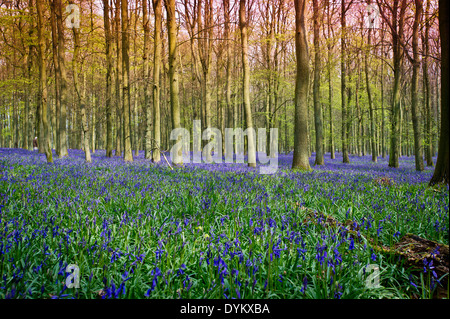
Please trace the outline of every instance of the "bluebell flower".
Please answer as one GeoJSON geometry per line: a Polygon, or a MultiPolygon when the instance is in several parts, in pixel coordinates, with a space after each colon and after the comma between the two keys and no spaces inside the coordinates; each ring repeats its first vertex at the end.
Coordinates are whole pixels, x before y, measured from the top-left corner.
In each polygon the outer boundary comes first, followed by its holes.
{"type": "Polygon", "coordinates": [[[355,248],[354,245],[354,241],[352,237],[351,236],[350,241],[349,250],[353,250],[355,248]]]}

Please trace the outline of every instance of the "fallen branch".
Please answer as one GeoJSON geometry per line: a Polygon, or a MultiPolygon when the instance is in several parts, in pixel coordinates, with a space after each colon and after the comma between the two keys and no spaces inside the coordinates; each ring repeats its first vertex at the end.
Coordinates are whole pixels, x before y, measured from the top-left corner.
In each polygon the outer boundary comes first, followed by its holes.
{"type": "MultiPolygon", "coordinates": [[[[373,248],[375,252],[396,256],[395,260],[404,262],[403,267],[408,268],[415,272],[423,270],[425,260],[432,260],[434,268],[438,278],[442,278],[449,275],[449,246],[408,233],[403,236],[393,247],[387,247],[375,241],[374,239],[367,236],[365,238],[360,232],[358,235],[359,226],[353,225],[352,221],[348,220],[343,224],[332,217],[303,206],[297,202],[291,204],[306,213],[303,216],[303,223],[311,222],[315,224],[321,224],[327,227],[344,227],[351,235],[360,237],[373,248]]],[[[441,283],[442,287],[438,285],[438,290],[443,291],[443,296],[447,298],[446,291],[449,280],[448,278],[441,283]]]]}

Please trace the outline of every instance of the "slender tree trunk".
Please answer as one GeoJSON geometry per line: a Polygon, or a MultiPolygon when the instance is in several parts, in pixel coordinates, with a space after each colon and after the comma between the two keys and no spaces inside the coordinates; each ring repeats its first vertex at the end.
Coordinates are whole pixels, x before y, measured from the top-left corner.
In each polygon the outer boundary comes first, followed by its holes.
{"type": "Polygon", "coordinates": [[[150,97],[151,83],[149,79],[149,63],[150,51],[149,47],[150,41],[150,27],[148,15],[148,0],[142,0],[143,16],[144,42],[143,67],[144,91],[144,109],[146,125],[145,126],[145,143],[144,147],[145,153],[145,158],[150,159],[152,154],[152,150],[151,131],[152,126],[150,97]]]}
{"type": "MultiPolygon", "coordinates": [[[[91,155],[89,145],[89,132],[87,124],[87,119],[85,107],[85,89],[86,85],[84,84],[82,92],[80,92],[80,88],[78,78],[79,71],[78,68],[78,58],[80,45],[79,34],[78,28],[72,28],[74,39],[75,47],[74,45],[73,64],[73,72],[74,86],[75,92],[78,98],[78,103],[80,107],[81,117],[81,125],[83,136],[83,141],[82,141],[84,149],[86,162],[91,163],[91,155]]],[[[85,75],[83,75],[83,80],[85,83],[85,75]]],[[[69,3],[73,3],[73,1],[69,1],[69,3]]]]}
{"type": "Polygon", "coordinates": [[[65,43],[64,32],[63,19],[62,4],[62,0],[56,0],[57,11],[56,18],[57,18],[58,38],[58,62],[59,66],[60,94],[60,106],[59,129],[59,140],[60,144],[59,149],[59,155],[58,153],[59,158],[68,156],[67,135],[67,131],[66,127],[67,123],[67,108],[68,104],[67,85],[67,78],[65,62],[65,43]]]}
{"type": "Polygon", "coordinates": [[[448,142],[448,138],[450,134],[449,125],[449,88],[450,84],[449,80],[449,42],[450,40],[448,31],[449,27],[449,18],[448,14],[450,9],[449,2],[444,0],[439,0],[439,28],[441,40],[441,116],[440,133],[438,155],[434,173],[429,184],[432,185],[440,183],[449,184],[450,164],[450,145],[448,142]]]}
{"type": "Polygon", "coordinates": [[[121,0],[116,0],[115,7],[115,28],[116,52],[117,56],[116,63],[115,90],[116,88],[116,147],[115,156],[122,156],[122,150],[123,146],[122,139],[123,134],[122,117],[122,108],[123,92],[121,88],[122,68],[122,59],[121,30],[120,18],[121,6],[121,0]]]}
{"type": "MultiPolygon", "coordinates": [[[[231,80],[232,82],[231,76],[232,72],[231,67],[231,48],[230,41],[226,41],[226,102],[228,115],[227,117],[228,121],[227,128],[234,128],[233,117],[233,108],[231,90],[231,80]]],[[[224,29],[224,39],[228,39],[230,32],[230,5],[229,0],[224,0],[224,24],[225,22],[224,29]]]]}
{"type": "MultiPolygon", "coordinates": [[[[25,123],[24,132],[24,149],[33,150],[32,143],[33,137],[31,136],[32,128],[32,120],[31,113],[32,115],[31,98],[32,94],[31,93],[32,83],[31,85],[32,76],[33,56],[32,58],[33,50],[33,45],[31,42],[28,46],[28,51],[26,63],[27,63],[27,71],[26,76],[29,82],[26,84],[25,93],[26,96],[25,101],[25,110],[24,119],[25,117],[24,125],[25,123]]],[[[28,0],[28,11],[30,22],[30,27],[28,33],[28,37],[32,38],[34,32],[33,9],[33,0],[28,0]]],[[[0,131],[2,129],[0,126],[0,131]]]]}
{"type": "Polygon", "coordinates": [[[106,49],[106,89],[105,96],[106,120],[106,157],[112,157],[113,144],[112,129],[113,129],[112,106],[111,100],[112,96],[112,74],[111,38],[110,13],[110,9],[109,0],[103,0],[103,4],[104,8],[103,12],[104,22],[105,35],[106,49]]]}
{"type": "Polygon", "coordinates": [[[250,69],[248,55],[248,24],[246,14],[246,0],[239,0],[239,26],[241,35],[242,55],[243,77],[243,89],[244,101],[245,121],[246,127],[248,134],[247,133],[248,167],[256,167],[256,151],[254,143],[254,132],[252,122],[252,113],[250,101],[250,69]]]}
{"type": "Polygon", "coordinates": [[[345,97],[346,89],[346,65],[345,58],[347,55],[345,50],[346,48],[345,44],[346,32],[346,20],[345,16],[346,12],[345,5],[345,0],[341,0],[341,96],[342,118],[342,143],[343,163],[348,163],[350,162],[348,154],[348,145],[347,134],[348,136],[347,127],[347,114],[346,95],[345,97]]]}
{"type": "Polygon", "coordinates": [[[45,56],[45,41],[43,33],[44,29],[44,19],[43,15],[44,7],[44,0],[36,0],[38,23],[38,48],[39,70],[39,100],[41,112],[43,128],[43,141],[46,158],[48,163],[53,163],[52,151],[51,146],[48,123],[47,106],[47,74],[45,56]]]}
{"type": "Polygon", "coordinates": [[[316,139],[316,154],[315,165],[324,165],[323,135],[322,110],[320,103],[319,91],[320,89],[320,67],[319,30],[319,9],[318,0],[313,0],[314,22],[314,48],[315,52],[314,69],[313,99],[314,107],[314,116],[316,139]]]}
{"type": "Polygon", "coordinates": [[[357,113],[356,118],[357,116],[356,131],[357,133],[355,134],[357,150],[358,156],[362,156],[362,144],[364,143],[363,138],[363,129],[361,121],[362,112],[361,111],[361,107],[359,101],[359,88],[361,79],[360,58],[360,52],[358,49],[357,58],[357,75],[358,73],[357,79],[355,97],[356,111],[357,113]]]}
{"type": "MultiPolygon", "coordinates": [[[[179,81],[177,59],[177,30],[175,12],[175,0],[165,0],[165,5],[167,13],[167,25],[169,42],[168,46],[169,70],[169,76],[170,98],[172,121],[172,129],[181,128],[181,124],[179,100],[179,81]]],[[[176,165],[183,165],[182,158],[181,147],[172,161],[176,165]]]]}
{"type": "Polygon", "coordinates": [[[433,166],[433,144],[432,121],[431,99],[430,84],[428,69],[428,56],[430,55],[429,42],[429,32],[431,24],[428,20],[430,10],[430,6],[431,0],[426,0],[427,2],[425,12],[425,17],[426,17],[424,37],[422,39],[422,47],[425,54],[422,65],[423,69],[423,79],[425,88],[424,93],[426,121],[425,145],[425,154],[427,166],[433,166]]]}
{"type": "Polygon", "coordinates": [[[60,81],[59,77],[60,73],[58,59],[58,38],[56,20],[56,12],[57,10],[56,6],[56,2],[54,0],[50,2],[51,8],[51,16],[52,41],[52,45],[53,61],[55,72],[55,112],[54,116],[55,122],[54,129],[55,137],[54,142],[56,153],[59,157],[60,151],[60,141],[59,134],[60,104],[60,81]]]}
{"type": "Polygon", "coordinates": [[[364,59],[365,65],[365,71],[366,87],[368,98],[369,109],[370,123],[370,140],[371,144],[372,162],[377,162],[377,156],[378,156],[376,147],[375,130],[375,123],[373,103],[372,94],[370,86],[369,75],[369,60],[368,56],[370,56],[371,44],[371,30],[369,27],[368,34],[368,54],[366,54],[364,59]]]}
{"type": "Polygon", "coordinates": [[[160,79],[161,57],[161,40],[162,18],[162,0],[153,0],[153,7],[155,20],[154,39],[154,50],[153,73],[153,136],[156,145],[153,147],[155,148],[152,153],[152,161],[156,163],[160,161],[161,157],[160,151],[158,147],[161,147],[161,140],[160,117],[160,79]]]}
{"type": "MultiPolygon", "coordinates": [[[[332,70],[332,63],[333,59],[332,54],[332,45],[331,41],[327,41],[327,45],[328,61],[327,65],[328,81],[328,100],[329,112],[330,134],[330,155],[331,159],[335,159],[335,146],[334,142],[333,121],[333,114],[332,109],[333,101],[333,93],[332,78],[331,74],[332,70]]],[[[331,14],[330,10],[331,4],[331,0],[328,0],[327,7],[327,34],[328,38],[331,38],[331,14]]]]}
{"type": "Polygon", "coordinates": [[[92,91],[91,98],[91,112],[92,116],[91,128],[91,141],[92,145],[91,150],[92,148],[92,154],[96,153],[95,152],[96,139],[97,135],[96,133],[97,129],[96,112],[96,99],[94,94],[92,91]]]}
{"type": "MultiPolygon", "coordinates": [[[[213,30],[213,16],[212,0],[207,0],[205,1],[198,1],[197,20],[198,18],[198,27],[201,39],[198,46],[200,60],[202,68],[202,86],[203,98],[204,124],[207,130],[212,128],[211,119],[211,104],[212,100],[211,95],[211,64],[212,56],[211,58],[213,30]],[[205,2],[205,7],[204,12],[202,12],[202,2],[205,2]],[[204,26],[202,22],[202,15],[204,15],[204,26]]],[[[212,161],[211,154],[209,151],[206,155],[206,159],[209,163],[212,161]]]]}
{"type": "Polygon", "coordinates": [[[416,170],[420,171],[424,170],[423,154],[422,149],[421,133],[420,131],[421,127],[418,109],[419,100],[418,93],[419,75],[420,65],[418,48],[419,30],[419,26],[421,22],[422,15],[423,9],[423,5],[422,0],[415,0],[415,16],[413,26],[413,36],[412,40],[413,54],[413,71],[411,85],[411,103],[412,119],[414,135],[414,143],[415,165],[416,170]]]}
{"type": "Polygon", "coordinates": [[[124,154],[124,162],[133,161],[133,158],[131,144],[131,129],[130,120],[131,110],[130,95],[129,74],[130,70],[129,55],[129,43],[128,0],[121,0],[122,34],[122,62],[123,66],[122,75],[123,107],[123,126],[124,154]]]}
{"type": "MultiPolygon", "coordinates": [[[[140,91],[137,81],[134,85],[130,85],[133,89],[134,101],[134,105],[132,110],[130,122],[131,128],[132,142],[131,144],[134,151],[135,156],[139,156],[139,111],[140,91]]],[[[133,48],[134,64],[137,65],[137,48],[136,44],[137,32],[137,25],[139,13],[138,8],[138,1],[136,1],[135,12],[136,16],[134,20],[133,41],[133,48]]],[[[137,68],[135,65],[134,69],[134,74],[135,78],[138,78],[137,68]]]]}
{"type": "Polygon", "coordinates": [[[384,63],[381,63],[381,119],[381,143],[382,157],[383,159],[386,157],[386,153],[385,132],[385,119],[384,98],[384,63]]]}
{"type": "Polygon", "coordinates": [[[308,154],[308,105],[309,77],[310,73],[309,66],[309,56],[305,25],[306,20],[305,13],[306,0],[294,0],[295,10],[295,39],[296,63],[297,67],[296,72],[295,101],[295,106],[294,153],[292,167],[294,169],[310,170],[308,154]]]}
{"type": "Polygon", "coordinates": [[[401,70],[403,59],[401,44],[403,32],[403,25],[404,15],[406,8],[406,0],[402,0],[400,11],[400,15],[398,15],[398,4],[399,0],[395,0],[393,7],[392,22],[393,28],[392,33],[393,55],[394,76],[392,105],[391,128],[389,159],[389,166],[397,168],[399,167],[400,136],[400,128],[401,98],[400,94],[401,86],[401,70]]]}

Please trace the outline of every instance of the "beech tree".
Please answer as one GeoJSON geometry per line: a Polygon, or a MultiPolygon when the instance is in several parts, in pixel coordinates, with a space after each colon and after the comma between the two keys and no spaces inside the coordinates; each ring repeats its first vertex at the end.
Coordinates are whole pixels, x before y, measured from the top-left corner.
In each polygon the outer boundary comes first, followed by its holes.
{"type": "Polygon", "coordinates": [[[246,4],[246,0],[239,0],[239,25],[241,38],[242,54],[243,82],[243,106],[245,114],[245,125],[247,132],[248,167],[256,167],[256,149],[254,143],[254,133],[252,121],[252,113],[250,101],[250,71],[248,53],[248,28],[246,4]]]}
{"type": "MultiPolygon", "coordinates": [[[[177,29],[175,13],[175,0],[165,0],[165,6],[167,15],[168,45],[169,73],[170,101],[171,108],[172,128],[173,129],[181,128],[180,108],[179,99],[179,84],[177,56],[177,29]]],[[[181,148],[173,160],[174,164],[178,165],[182,165],[181,148]]]]}
{"type": "Polygon", "coordinates": [[[319,17],[320,11],[319,7],[318,0],[313,0],[313,7],[314,15],[313,19],[314,29],[314,49],[315,53],[314,60],[314,82],[313,86],[314,114],[314,118],[316,134],[316,154],[315,165],[324,165],[323,137],[322,106],[321,108],[320,101],[319,93],[320,85],[320,70],[321,66],[320,62],[319,31],[319,17]]]}
{"type": "Polygon", "coordinates": [[[113,145],[113,140],[112,131],[113,127],[112,108],[112,58],[112,46],[111,31],[110,20],[109,16],[110,12],[109,0],[103,0],[104,9],[103,10],[104,20],[105,38],[106,60],[106,82],[105,103],[107,119],[106,120],[107,124],[106,155],[108,157],[112,157],[113,145]]]}
{"type": "Polygon", "coordinates": [[[449,27],[449,2],[444,0],[439,0],[439,28],[441,39],[441,115],[440,134],[438,155],[434,172],[429,184],[434,185],[440,183],[449,184],[450,164],[450,156],[448,138],[450,132],[449,127],[449,87],[450,83],[449,72],[449,42],[450,40],[448,31],[449,27]]]}
{"type": "Polygon", "coordinates": [[[131,120],[130,122],[131,110],[129,76],[130,71],[129,52],[129,33],[128,10],[128,0],[121,0],[122,36],[121,35],[122,41],[122,88],[123,96],[122,94],[123,110],[123,129],[124,151],[124,161],[133,161],[133,158],[131,144],[131,120]]]}
{"type": "Polygon", "coordinates": [[[161,55],[161,40],[162,18],[162,5],[161,0],[153,0],[153,7],[155,20],[154,33],[154,48],[153,71],[153,135],[155,146],[152,155],[152,161],[156,163],[160,161],[161,157],[160,151],[161,141],[160,118],[160,77],[161,55]]]}
{"type": "Polygon", "coordinates": [[[295,169],[310,170],[308,147],[308,128],[307,113],[309,74],[309,54],[307,41],[306,37],[305,20],[306,0],[294,0],[295,10],[295,37],[296,67],[295,94],[295,120],[294,143],[294,154],[292,168],[295,169]]]}
{"type": "Polygon", "coordinates": [[[53,159],[50,138],[48,123],[47,93],[47,71],[45,55],[44,23],[44,0],[36,0],[38,27],[37,33],[38,35],[38,44],[39,78],[39,107],[41,111],[40,116],[42,122],[43,132],[43,143],[44,150],[46,157],[48,163],[53,163],[53,159]]]}

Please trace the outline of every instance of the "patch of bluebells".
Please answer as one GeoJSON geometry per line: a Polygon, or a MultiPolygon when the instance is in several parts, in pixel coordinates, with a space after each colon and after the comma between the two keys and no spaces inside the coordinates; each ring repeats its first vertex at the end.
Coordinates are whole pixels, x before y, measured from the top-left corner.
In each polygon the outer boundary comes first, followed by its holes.
{"type": "MultiPolygon", "coordinates": [[[[290,171],[292,155],[279,155],[279,171],[274,176],[263,176],[242,164],[186,164],[182,170],[170,171],[164,162],[154,164],[144,159],[142,151],[132,163],[124,163],[120,157],[106,158],[104,151],[95,151],[92,164],[85,164],[82,151],[69,149],[69,158],[55,158],[55,164],[47,165],[43,154],[21,150],[0,149],[0,253],[2,284],[0,288],[0,298],[17,298],[24,295],[34,298],[93,298],[89,291],[102,289],[102,298],[150,297],[174,297],[175,290],[182,299],[188,294],[195,297],[264,298],[269,292],[288,298],[293,296],[294,287],[300,287],[300,297],[306,297],[317,288],[311,278],[317,278],[311,269],[329,270],[332,277],[323,279],[330,288],[328,297],[345,298],[342,283],[335,280],[350,271],[356,274],[360,268],[360,262],[371,259],[375,263],[380,259],[361,237],[377,237],[380,242],[398,241],[404,233],[415,232],[434,240],[448,240],[448,192],[430,193],[425,186],[433,171],[416,172],[411,158],[401,157],[399,169],[388,168],[385,159],[380,159],[378,164],[371,163],[369,157],[351,157],[351,164],[341,164],[342,158],[331,160],[327,154],[325,165],[308,172],[290,171]],[[330,230],[323,215],[317,213],[310,221],[305,221],[302,206],[331,215],[343,223],[349,220],[357,235],[343,227],[330,230]],[[77,294],[65,286],[67,265],[79,260],[82,286],[77,294]],[[402,191],[374,184],[373,180],[384,177],[394,181],[402,191]],[[430,220],[422,224],[423,215],[430,220]]],[[[426,269],[433,276],[434,266],[427,260],[426,269]]]]}

